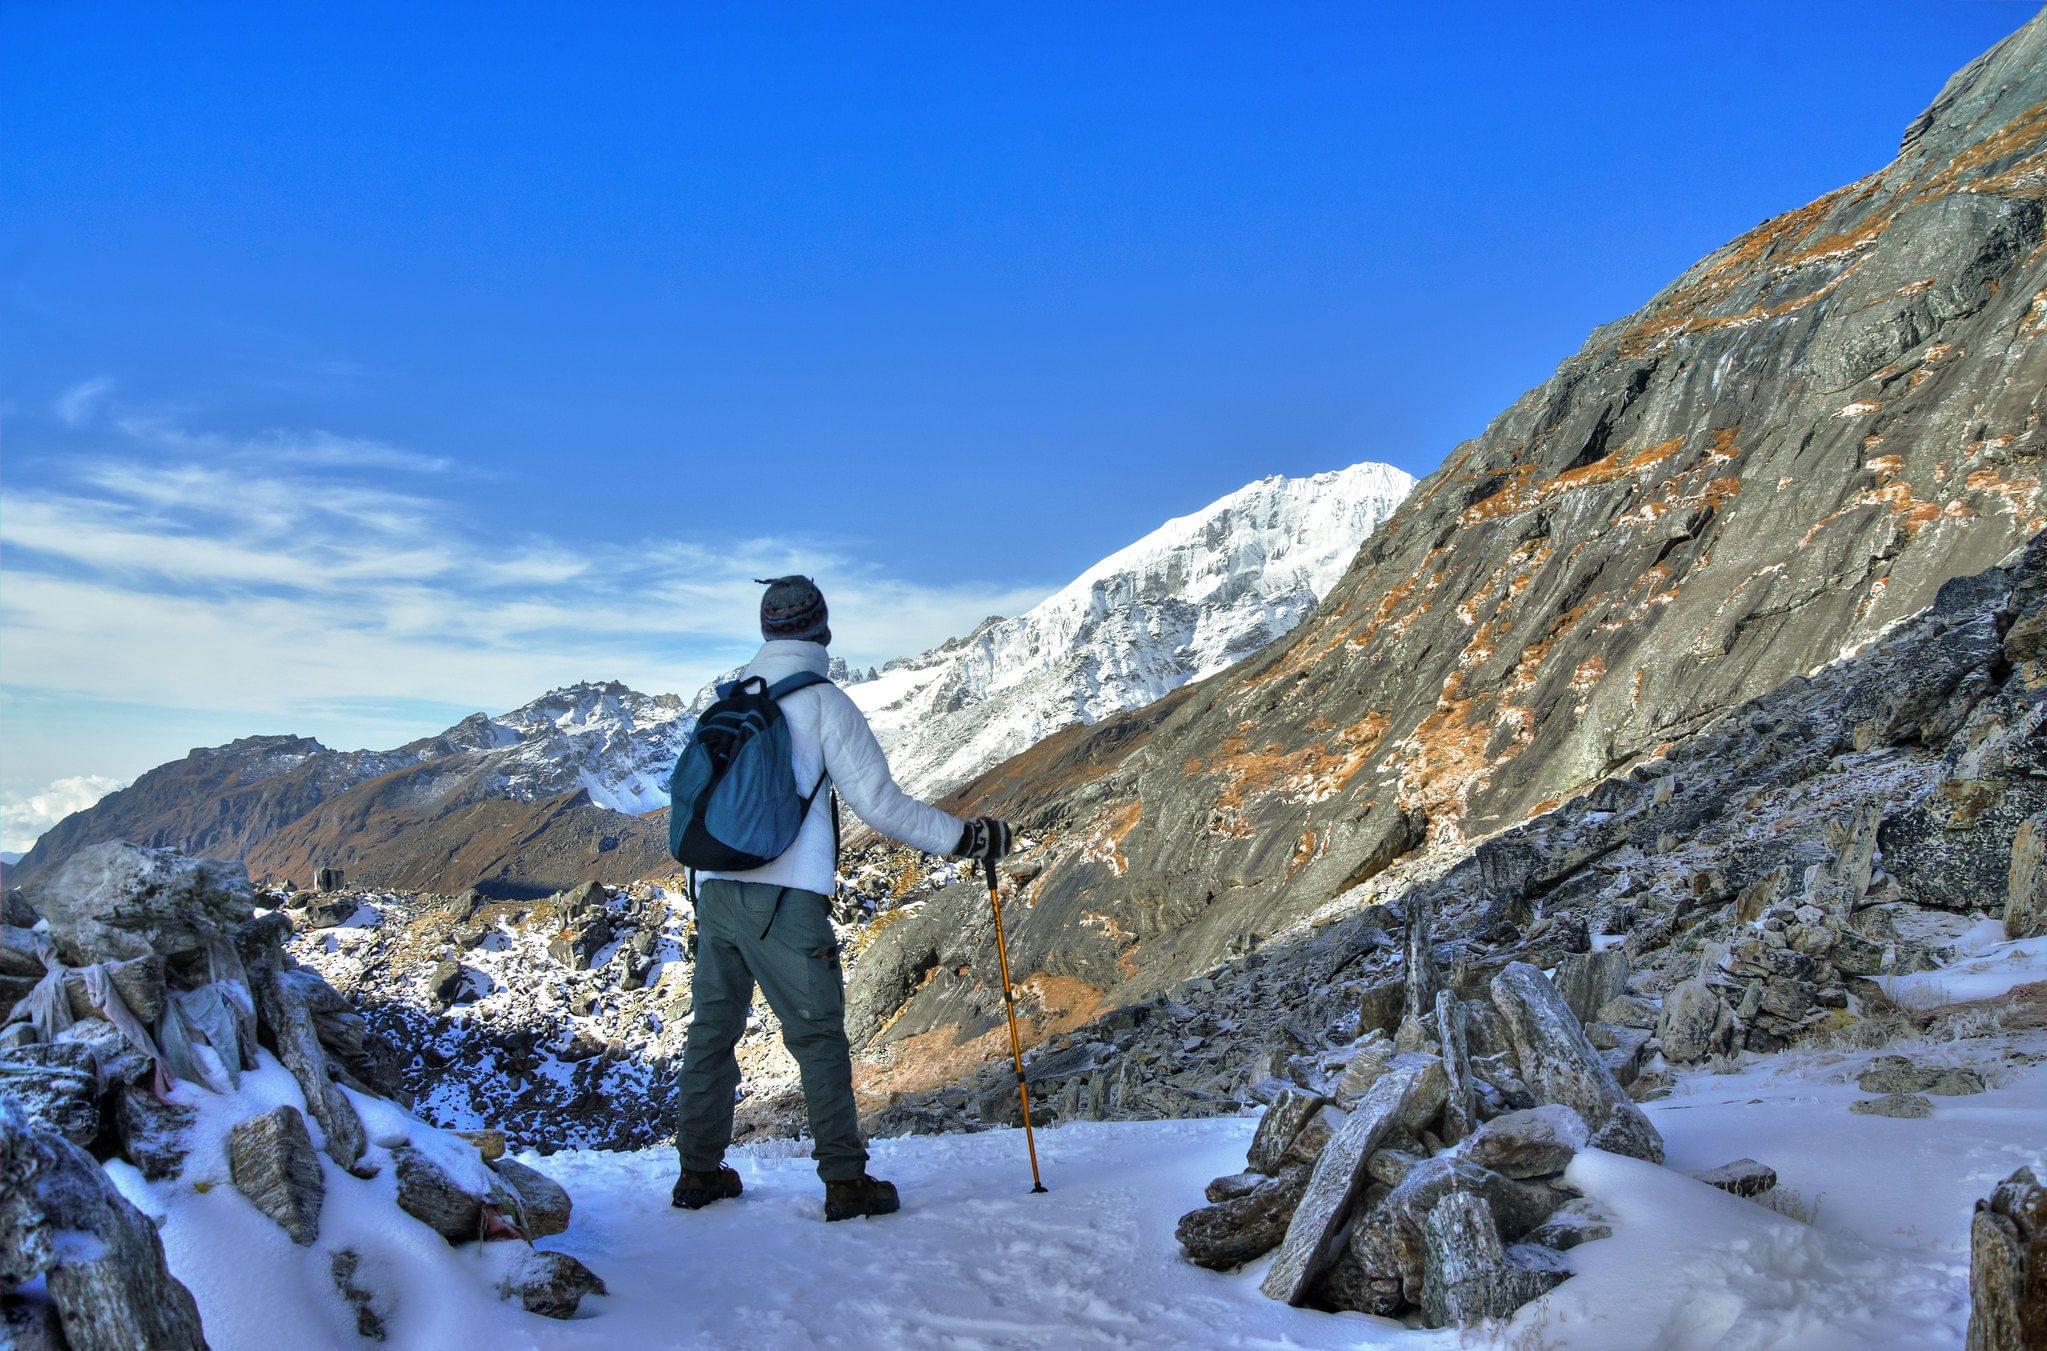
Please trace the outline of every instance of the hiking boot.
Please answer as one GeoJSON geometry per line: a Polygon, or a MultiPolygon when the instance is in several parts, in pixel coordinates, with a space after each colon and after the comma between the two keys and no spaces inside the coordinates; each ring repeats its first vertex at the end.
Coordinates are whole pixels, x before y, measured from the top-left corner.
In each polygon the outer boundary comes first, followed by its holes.
{"type": "Polygon", "coordinates": [[[741,1179],[734,1169],[728,1166],[721,1166],[713,1172],[682,1170],[671,1194],[672,1206],[693,1210],[700,1209],[718,1200],[739,1197],[743,1190],[741,1179]]]}
{"type": "Polygon", "coordinates": [[[899,1210],[899,1198],[895,1185],[864,1175],[855,1179],[826,1182],[825,1217],[828,1222],[858,1217],[888,1214],[899,1210]]]}

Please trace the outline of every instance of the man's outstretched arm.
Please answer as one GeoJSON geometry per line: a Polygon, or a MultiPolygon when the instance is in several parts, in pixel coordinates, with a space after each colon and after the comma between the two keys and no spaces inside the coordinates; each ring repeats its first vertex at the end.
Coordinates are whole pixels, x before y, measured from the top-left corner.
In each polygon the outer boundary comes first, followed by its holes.
{"type": "Polygon", "coordinates": [[[894,780],[884,754],[863,715],[843,691],[829,689],[822,712],[820,739],[825,767],[835,788],[860,820],[886,836],[930,853],[996,859],[1009,851],[1010,835],[1008,827],[987,817],[964,822],[905,793],[894,780]]]}

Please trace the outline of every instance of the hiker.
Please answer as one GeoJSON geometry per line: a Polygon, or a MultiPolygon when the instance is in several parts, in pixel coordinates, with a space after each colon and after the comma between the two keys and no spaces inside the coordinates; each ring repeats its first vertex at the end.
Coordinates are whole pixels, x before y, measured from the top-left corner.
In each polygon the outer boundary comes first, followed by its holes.
{"type": "MultiPolygon", "coordinates": [[[[743,870],[703,870],[694,888],[697,931],[692,1013],[681,1074],[676,1130],[681,1172],[672,1194],[673,1205],[692,1210],[741,1193],[741,1179],[722,1159],[731,1139],[740,1073],[733,1051],[744,1029],[756,982],[781,1024],[783,1039],[799,1067],[828,1221],[894,1212],[900,1203],[894,1185],[866,1175],[867,1153],[859,1132],[846,1033],[839,951],[829,917],[836,872],[837,820],[824,789],[829,784],[866,825],[913,848],[991,862],[1010,851],[1009,826],[987,816],[965,822],[908,796],[895,784],[873,732],[851,698],[826,679],[830,633],[826,600],[809,577],[789,576],[769,580],[759,609],[763,646],[726,692],[756,676],[771,689],[786,680],[792,688],[772,701],[786,727],[801,819],[792,844],[765,864],[743,870]]],[[[671,840],[682,840],[681,801],[677,802],[671,840]]]]}

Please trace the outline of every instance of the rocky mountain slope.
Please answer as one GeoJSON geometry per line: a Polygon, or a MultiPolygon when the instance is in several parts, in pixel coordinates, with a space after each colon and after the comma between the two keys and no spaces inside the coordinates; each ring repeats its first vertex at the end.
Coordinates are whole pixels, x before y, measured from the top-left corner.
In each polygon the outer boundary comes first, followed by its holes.
{"type": "Polygon", "coordinates": [[[891,662],[874,677],[848,688],[890,755],[899,783],[922,797],[942,792],[1063,728],[1139,707],[1243,659],[1294,627],[1337,582],[1362,542],[1412,489],[1412,476],[1384,464],[1365,463],[1303,478],[1270,477],[1237,490],[1198,511],[1175,519],[1098,563],[1020,617],[989,620],[973,632],[922,655],[891,662]]]}
{"type": "MultiPolygon", "coordinates": [[[[2040,17],[1953,78],[1882,170],[1759,226],[1693,267],[1636,313],[1596,330],[1579,353],[1448,458],[1368,541],[1344,579],[1301,627],[1248,661],[1135,712],[1054,736],[957,791],[954,803],[1013,817],[1044,838],[1010,933],[1011,963],[1067,1025],[1164,990],[1297,921],[1347,902],[1396,861],[1489,836],[1693,737],[1733,708],[1858,649],[1929,604],[1948,579],[1978,572],[2042,529],[2047,375],[2047,17],[2040,17]]],[[[957,1068],[999,1017],[966,896],[890,926],[898,960],[863,965],[853,994],[873,1036],[957,1068]]]]}

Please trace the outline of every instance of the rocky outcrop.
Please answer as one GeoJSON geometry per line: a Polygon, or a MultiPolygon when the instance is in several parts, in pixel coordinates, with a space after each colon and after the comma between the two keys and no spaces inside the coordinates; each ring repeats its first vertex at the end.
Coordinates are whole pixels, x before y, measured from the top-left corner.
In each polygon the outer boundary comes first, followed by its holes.
{"type": "Polygon", "coordinates": [[[119,1193],[90,1155],[57,1135],[36,1127],[11,1103],[0,1098],[0,1293],[9,1293],[37,1278],[43,1279],[60,1339],[52,1344],[78,1351],[127,1351],[138,1346],[177,1351],[206,1347],[198,1311],[189,1291],[169,1273],[154,1225],[119,1193]]]}
{"type": "MultiPolygon", "coordinates": [[[[357,1242],[364,1243],[360,1206],[387,1207],[389,1225],[411,1225],[406,1209],[426,1216],[448,1241],[545,1236],[566,1229],[571,1206],[566,1192],[535,1170],[499,1156],[493,1168],[473,1143],[416,1122],[354,1078],[347,1065],[375,1060],[365,1023],[316,972],[297,966],[281,944],[292,928],[281,914],[255,909],[256,893],[238,867],[109,842],[80,850],[36,890],[55,947],[38,931],[10,932],[5,950],[32,952],[46,972],[0,1025],[0,1300],[11,1335],[75,1347],[202,1346],[194,1301],[166,1272],[154,1225],[120,1197],[84,1145],[163,1183],[153,1194],[174,1209],[226,1182],[300,1247],[317,1246],[335,1187],[367,1188],[355,1198],[357,1242]],[[190,1127],[209,1094],[208,1119],[226,1130],[195,1141],[190,1127]],[[305,1106],[276,1102],[282,1064],[305,1106]],[[375,1177],[395,1160],[399,1207],[375,1177]],[[18,1287],[40,1277],[49,1300],[18,1298],[18,1287]],[[263,1069],[263,1088],[251,1092],[243,1075],[263,1069]],[[320,1162],[322,1148],[339,1167],[330,1174],[320,1162]],[[365,1113],[380,1133],[370,1140],[365,1113]]],[[[505,1297],[564,1318],[596,1278],[564,1254],[498,1265],[524,1273],[505,1297]]],[[[375,1289],[374,1266],[336,1252],[335,1280],[373,1336],[396,1295],[375,1289]]]]}

